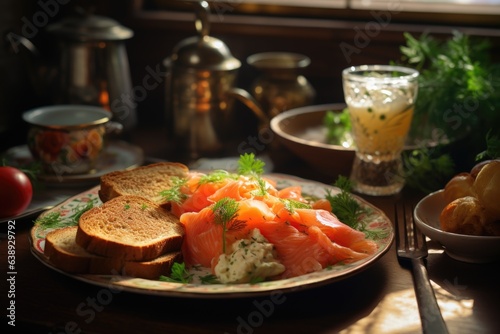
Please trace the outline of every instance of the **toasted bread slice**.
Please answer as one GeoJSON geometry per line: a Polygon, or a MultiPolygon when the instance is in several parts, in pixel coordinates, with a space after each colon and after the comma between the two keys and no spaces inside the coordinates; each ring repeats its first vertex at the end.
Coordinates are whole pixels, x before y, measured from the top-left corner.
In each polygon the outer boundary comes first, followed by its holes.
{"type": "Polygon", "coordinates": [[[102,206],[93,208],[85,212],[80,218],[75,242],[92,254],[121,259],[128,261],[149,261],[169,252],[180,250],[185,231],[178,218],[155,202],[146,199],[138,196],[128,195],[123,195],[106,202],[102,206]]]}
{"type": "Polygon", "coordinates": [[[52,264],[56,267],[66,272],[76,274],[99,274],[108,275],[108,274],[129,276],[150,279],[157,279],[162,275],[170,276],[171,268],[173,263],[182,261],[182,253],[179,251],[170,252],[150,261],[139,262],[127,261],[115,258],[108,258],[91,254],[75,242],[78,226],[71,226],[49,232],[46,237],[44,253],[52,264]]]}
{"type": "Polygon", "coordinates": [[[100,185],[99,196],[102,202],[106,202],[113,198],[123,195],[134,195],[143,197],[158,203],[166,204],[166,200],[160,195],[161,191],[170,189],[173,184],[172,177],[186,178],[189,172],[188,167],[181,163],[169,162],[160,162],[129,170],[117,171],[103,175],[100,179],[100,185]]]}
{"type": "Polygon", "coordinates": [[[70,273],[90,273],[90,266],[92,261],[100,262],[101,260],[106,263],[99,264],[102,267],[109,267],[110,271],[119,271],[121,261],[117,261],[114,259],[110,259],[109,262],[104,258],[89,253],[84,249],[75,243],[75,239],[77,230],[77,226],[72,226],[55,230],[48,233],[45,240],[44,253],[51,263],[53,263],[57,268],[70,273]]]}

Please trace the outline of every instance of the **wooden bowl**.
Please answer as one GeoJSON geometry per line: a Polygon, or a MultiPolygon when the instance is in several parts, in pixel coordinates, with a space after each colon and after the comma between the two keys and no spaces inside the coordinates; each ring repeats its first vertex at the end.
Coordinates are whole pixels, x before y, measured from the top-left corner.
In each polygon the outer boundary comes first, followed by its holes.
{"type": "Polygon", "coordinates": [[[286,148],[317,170],[323,174],[330,176],[336,176],[340,175],[349,176],[355,153],[352,147],[348,148],[338,145],[334,145],[326,143],[326,128],[323,124],[323,119],[327,111],[341,111],[345,108],[345,104],[326,104],[321,105],[302,107],[286,111],[276,116],[271,120],[270,125],[272,130],[286,148]]]}

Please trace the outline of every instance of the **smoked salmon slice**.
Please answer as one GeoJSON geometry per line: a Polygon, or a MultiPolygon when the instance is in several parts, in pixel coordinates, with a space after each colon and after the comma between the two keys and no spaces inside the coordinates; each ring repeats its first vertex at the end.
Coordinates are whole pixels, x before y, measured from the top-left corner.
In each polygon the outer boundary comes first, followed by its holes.
{"type": "Polygon", "coordinates": [[[355,252],[348,247],[344,247],[333,242],[316,226],[309,227],[306,234],[285,223],[268,222],[260,227],[261,234],[275,246],[280,260],[286,268],[280,278],[289,278],[321,270],[327,266],[336,264],[340,262],[347,263],[363,259],[369,254],[355,252]]]}
{"type": "Polygon", "coordinates": [[[316,226],[332,241],[342,246],[348,247],[358,252],[362,252],[370,254],[374,253],[378,247],[374,241],[367,239],[364,233],[349,226],[343,223],[332,213],[328,211],[320,209],[296,209],[297,212],[300,218],[300,224],[307,227],[316,226]]]}
{"type": "Polygon", "coordinates": [[[236,241],[246,238],[253,229],[259,229],[260,233],[275,247],[277,259],[287,268],[278,278],[288,278],[321,270],[328,266],[340,263],[348,263],[363,259],[377,251],[378,247],[374,241],[367,239],[364,233],[341,222],[331,211],[331,206],[325,201],[315,201],[312,207],[303,196],[301,186],[291,186],[279,190],[275,188],[275,183],[264,179],[258,180],[248,177],[229,178],[218,182],[199,183],[204,174],[194,174],[182,190],[187,198],[181,203],[172,203],[172,209],[178,216],[186,231],[182,249],[186,265],[200,265],[213,270],[223,250],[236,241]],[[232,199],[238,203],[238,210],[232,222],[228,222],[224,227],[216,223],[213,208],[216,203],[224,199],[232,199]],[[297,208],[296,203],[300,204],[297,208]]]}
{"type": "Polygon", "coordinates": [[[190,212],[184,213],[180,218],[180,222],[185,226],[185,235],[182,247],[182,251],[186,264],[191,265],[201,265],[208,268],[212,268],[212,260],[217,257],[222,253],[222,228],[213,223],[213,211],[208,207],[198,212],[190,212]]]}

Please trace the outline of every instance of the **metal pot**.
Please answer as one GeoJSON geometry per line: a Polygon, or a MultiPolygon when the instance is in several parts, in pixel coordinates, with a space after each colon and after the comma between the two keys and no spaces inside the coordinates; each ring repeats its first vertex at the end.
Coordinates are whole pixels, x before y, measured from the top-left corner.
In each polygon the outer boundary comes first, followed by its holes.
{"type": "Polygon", "coordinates": [[[137,124],[135,105],[131,100],[132,86],[128,59],[124,41],[132,37],[134,33],[111,18],[80,12],[48,26],[47,31],[50,35],[54,36],[58,47],[56,64],[52,64],[47,61],[43,60],[36,47],[26,38],[22,36],[16,36],[14,47],[23,46],[25,50],[31,51],[27,60],[32,76],[32,80],[40,95],[49,99],[53,104],[80,104],[100,106],[112,112],[114,119],[123,125],[125,132],[137,124]]]}
{"type": "Polygon", "coordinates": [[[223,148],[222,142],[231,136],[231,131],[234,127],[234,118],[231,111],[234,98],[237,98],[254,111],[263,122],[268,121],[250,94],[243,90],[235,87],[238,71],[242,63],[232,55],[228,47],[219,39],[209,36],[209,6],[207,2],[203,1],[196,4],[196,23],[197,35],[183,40],[175,46],[172,55],[164,60],[164,64],[167,70],[166,91],[166,116],[169,123],[175,144],[180,154],[191,159],[218,154],[223,148]]]}

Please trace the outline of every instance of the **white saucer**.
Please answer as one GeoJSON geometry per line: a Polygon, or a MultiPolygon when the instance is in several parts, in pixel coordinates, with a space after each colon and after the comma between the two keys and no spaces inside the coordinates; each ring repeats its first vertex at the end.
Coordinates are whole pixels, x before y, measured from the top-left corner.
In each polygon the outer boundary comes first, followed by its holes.
{"type": "MultiPolygon", "coordinates": [[[[122,141],[110,141],[106,146],[103,153],[98,162],[95,169],[92,173],[80,174],[64,174],[60,175],[50,174],[43,174],[38,175],[38,180],[51,186],[58,185],[78,185],[94,183],[99,180],[100,176],[113,171],[127,169],[139,166],[144,162],[144,155],[141,148],[122,141]]],[[[26,144],[10,148],[5,154],[5,158],[9,164],[21,166],[28,164],[34,160],[26,144]]]]}
{"type": "MultiPolygon", "coordinates": [[[[92,185],[98,184],[100,176],[113,171],[133,168],[142,165],[144,161],[144,155],[141,148],[122,141],[113,141],[108,143],[97,165],[94,173],[73,175],[57,175],[41,174],[36,177],[40,184],[36,185],[31,203],[25,211],[17,216],[1,218],[0,223],[4,223],[8,221],[27,219],[31,218],[52,207],[59,204],[71,196],[82,191],[92,185]]],[[[25,166],[33,162],[33,158],[27,146],[23,145],[13,147],[6,151],[3,157],[6,161],[8,165],[19,167],[25,166]]]]}

